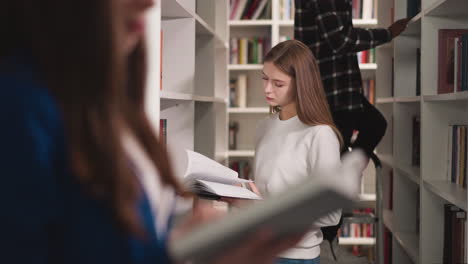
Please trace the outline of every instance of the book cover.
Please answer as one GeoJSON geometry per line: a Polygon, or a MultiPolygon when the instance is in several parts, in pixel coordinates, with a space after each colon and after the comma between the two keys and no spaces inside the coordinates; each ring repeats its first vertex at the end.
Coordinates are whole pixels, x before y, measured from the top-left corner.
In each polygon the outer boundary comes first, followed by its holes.
{"type": "Polygon", "coordinates": [[[438,38],[439,38],[438,42],[439,46],[438,51],[438,66],[439,64],[438,73],[438,94],[449,93],[454,92],[454,66],[455,62],[454,55],[454,44],[455,38],[460,37],[464,34],[468,33],[468,29],[440,29],[438,38]]]}

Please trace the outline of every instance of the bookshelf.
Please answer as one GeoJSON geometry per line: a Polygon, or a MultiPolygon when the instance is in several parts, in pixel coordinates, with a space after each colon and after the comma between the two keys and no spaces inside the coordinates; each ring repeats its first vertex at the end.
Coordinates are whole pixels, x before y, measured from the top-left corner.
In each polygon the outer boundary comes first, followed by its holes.
{"type": "MultiPolygon", "coordinates": [[[[468,124],[468,95],[466,91],[438,94],[439,48],[439,29],[468,29],[468,2],[459,0],[422,0],[421,11],[412,19],[405,33],[394,41],[393,45],[386,45],[377,49],[376,90],[377,106],[387,119],[388,125],[387,132],[377,150],[384,166],[378,173],[377,211],[379,219],[383,219],[377,229],[378,263],[443,263],[444,249],[444,205],[449,203],[466,212],[468,195],[466,189],[448,179],[448,165],[451,158],[448,154],[449,140],[449,125],[458,124],[468,124]],[[384,229],[390,230],[392,239],[391,262],[385,259],[384,229]],[[413,160],[413,149],[420,150],[420,158],[416,165],[413,160]],[[420,119],[419,127],[414,125],[413,119],[416,115],[420,119]],[[418,80],[418,67],[420,72],[420,92],[417,92],[418,80]],[[416,49],[421,49],[419,59],[416,49]]],[[[411,0],[396,0],[392,1],[379,1],[378,23],[384,26],[395,20],[406,17],[408,4],[411,0]],[[395,18],[391,17],[390,9],[394,9],[395,18]]],[[[464,248],[464,262],[468,262],[467,258],[468,252],[464,248]]]]}
{"type": "MultiPolygon", "coordinates": [[[[146,108],[155,129],[161,130],[165,129],[167,146],[171,156],[176,175],[182,177],[185,169],[185,156],[184,149],[194,150],[220,162],[225,163],[227,159],[227,132],[228,72],[227,68],[228,56],[228,30],[227,19],[229,7],[227,1],[207,0],[162,0],[157,2],[148,15],[148,62],[147,97],[146,108]],[[160,127],[160,119],[166,119],[167,127],[160,127]]],[[[187,203],[179,205],[179,210],[187,210],[191,205],[187,203]]]]}

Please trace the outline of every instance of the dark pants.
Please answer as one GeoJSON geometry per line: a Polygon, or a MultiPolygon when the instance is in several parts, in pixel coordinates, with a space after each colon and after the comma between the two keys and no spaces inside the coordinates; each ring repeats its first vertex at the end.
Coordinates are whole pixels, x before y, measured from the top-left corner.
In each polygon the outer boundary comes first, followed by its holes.
{"type": "Polygon", "coordinates": [[[370,104],[364,96],[362,96],[363,110],[343,111],[338,111],[333,113],[334,122],[343,136],[345,151],[347,151],[348,147],[363,149],[373,161],[376,167],[381,167],[380,161],[373,152],[376,147],[384,136],[387,127],[387,123],[380,111],[370,104]],[[354,130],[360,131],[357,138],[352,144],[351,140],[354,130]]]}

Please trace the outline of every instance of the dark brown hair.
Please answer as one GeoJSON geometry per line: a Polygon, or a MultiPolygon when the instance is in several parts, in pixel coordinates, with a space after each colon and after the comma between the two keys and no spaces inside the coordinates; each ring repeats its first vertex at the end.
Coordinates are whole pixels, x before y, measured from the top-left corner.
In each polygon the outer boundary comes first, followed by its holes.
{"type": "Polygon", "coordinates": [[[41,76],[62,110],[70,154],[70,166],[78,181],[91,196],[105,202],[112,211],[119,226],[130,232],[140,234],[144,233],[136,208],[140,188],[122,144],[122,134],[124,129],[133,134],[158,171],[163,183],[172,187],[180,193],[185,192],[174,176],[165,147],[159,142],[145,113],[145,77],[146,73],[144,41],[141,41],[128,58],[123,55],[119,46],[123,42],[117,27],[119,11],[119,5],[113,0],[15,0],[7,2],[0,20],[1,34],[9,37],[0,44],[0,57],[18,50],[29,53],[37,65],[41,76]]]}
{"type": "MultiPolygon", "coordinates": [[[[280,43],[271,49],[265,57],[264,62],[271,62],[279,69],[286,74],[291,77],[291,95],[296,105],[296,110],[299,118],[303,123],[311,126],[318,125],[328,125],[334,130],[340,142],[341,147],[343,144],[343,140],[341,134],[334,123],[324,91],[319,68],[315,58],[309,48],[301,42],[296,40],[289,40],[280,43]]],[[[281,111],[280,106],[270,108],[272,112],[277,112],[281,111]]]]}

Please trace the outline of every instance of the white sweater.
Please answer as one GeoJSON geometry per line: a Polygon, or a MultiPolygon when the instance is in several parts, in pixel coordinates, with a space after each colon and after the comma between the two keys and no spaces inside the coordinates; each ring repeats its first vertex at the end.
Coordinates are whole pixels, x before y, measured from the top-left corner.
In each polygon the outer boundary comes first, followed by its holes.
{"type": "MultiPolygon", "coordinates": [[[[309,126],[302,123],[297,116],[286,120],[280,120],[278,114],[274,114],[258,123],[256,135],[255,176],[255,182],[263,197],[283,191],[292,185],[309,177],[318,177],[313,173],[318,169],[337,166],[340,162],[340,148],[338,138],[331,128],[325,125],[309,126]]],[[[280,257],[296,259],[312,259],[320,256],[320,245],[324,238],[319,227],[337,225],[341,215],[341,210],[327,215],[312,223],[314,227],[296,247],[282,254],[280,257]]]]}

